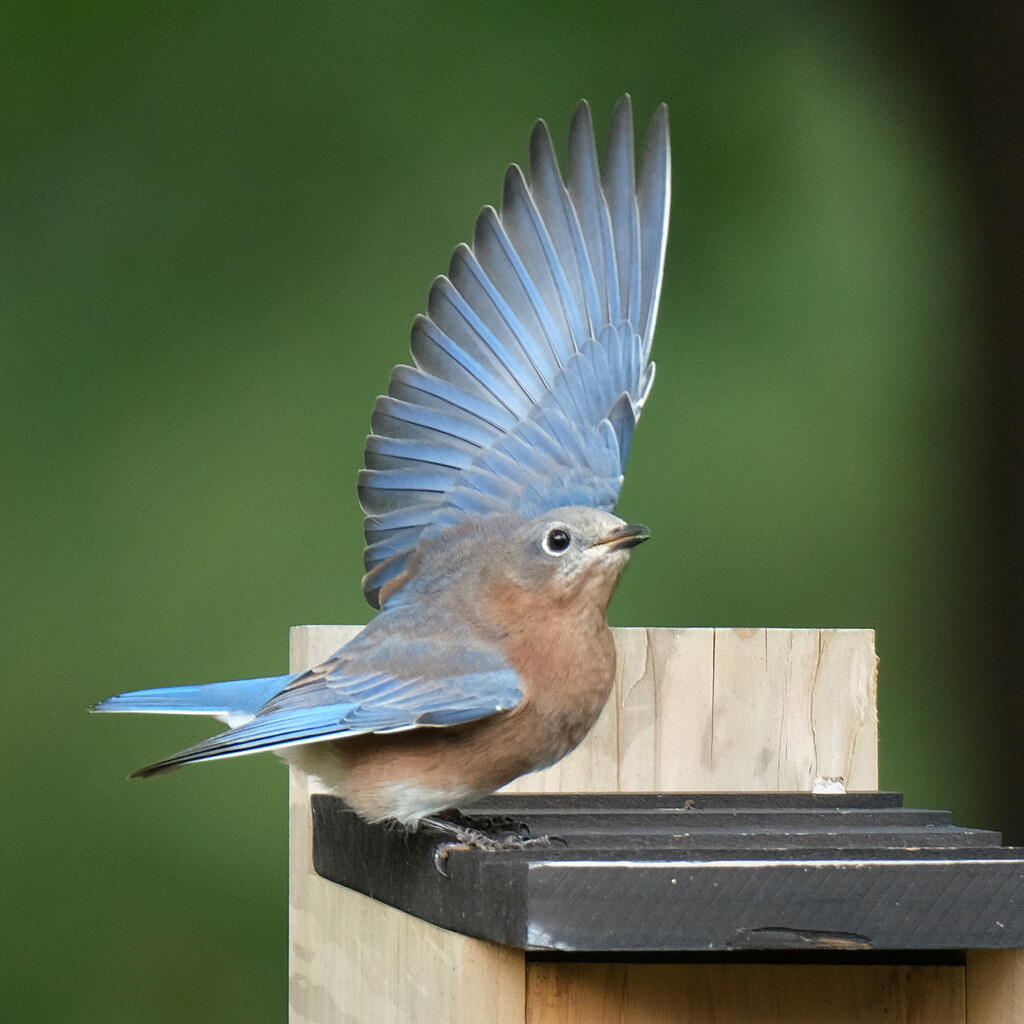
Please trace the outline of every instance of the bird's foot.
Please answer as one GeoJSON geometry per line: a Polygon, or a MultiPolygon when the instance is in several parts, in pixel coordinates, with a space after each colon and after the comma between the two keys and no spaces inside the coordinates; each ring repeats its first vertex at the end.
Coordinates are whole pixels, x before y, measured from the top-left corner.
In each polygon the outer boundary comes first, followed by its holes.
{"type": "MultiPolygon", "coordinates": [[[[449,855],[453,852],[479,850],[491,852],[527,849],[537,847],[548,847],[556,843],[567,845],[561,837],[544,835],[535,837],[515,832],[505,832],[494,835],[477,828],[449,820],[450,815],[446,812],[445,816],[429,816],[420,820],[422,824],[449,837],[448,841],[442,842],[435,847],[433,860],[436,869],[441,875],[448,877],[444,867],[449,855]]],[[[459,818],[466,820],[460,813],[459,818]]]]}

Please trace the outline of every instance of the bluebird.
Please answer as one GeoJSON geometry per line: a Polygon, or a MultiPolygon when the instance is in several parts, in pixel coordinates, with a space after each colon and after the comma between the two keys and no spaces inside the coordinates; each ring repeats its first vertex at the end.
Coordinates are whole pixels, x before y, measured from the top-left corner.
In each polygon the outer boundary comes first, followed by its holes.
{"type": "Polygon", "coordinates": [[[479,214],[472,246],[460,245],[412,329],[413,365],[394,368],[387,394],[377,399],[358,487],[366,532],[364,595],[378,613],[355,638],[318,667],[289,675],[130,692],[102,701],[96,711],[209,715],[230,729],[136,772],[136,778],[158,775],[191,763],[271,750],[315,777],[370,823],[392,818],[411,828],[426,824],[466,839],[467,832],[452,827],[451,809],[488,795],[513,779],[556,763],[579,743],[594,724],[611,692],[616,656],[605,613],[633,547],[648,539],[648,530],[613,515],[637,422],[655,376],[649,357],[662,280],[670,195],[670,163],[667,107],[658,107],[648,133],[639,175],[635,173],[632,106],[627,94],[614,108],[603,175],[599,168],[590,109],[584,100],[574,112],[568,137],[571,174],[563,181],[546,124],[538,121],[530,140],[530,183],[516,164],[506,174],[500,213],[488,206],[479,214]]]}

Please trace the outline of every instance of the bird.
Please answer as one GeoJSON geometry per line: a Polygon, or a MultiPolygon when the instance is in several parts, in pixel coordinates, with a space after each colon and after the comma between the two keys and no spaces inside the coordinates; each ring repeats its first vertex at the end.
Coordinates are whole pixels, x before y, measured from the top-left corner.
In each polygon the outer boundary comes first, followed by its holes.
{"type": "Polygon", "coordinates": [[[633,548],[649,538],[648,529],[614,515],[635,429],[655,376],[650,354],[662,283],[670,203],[670,150],[667,106],[656,108],[636,171],[632,101],[627,93],[614,106],[602,172],[590,107],[582,100],[572,115],[568,136],[569,174],[563,179],[547,124],[538,120],[530,139],[529,179],[515,163],[506,172],[500,211],[485,205],[477,220],[472,245],[460,244],[412,327],[412,365],[398,365],[374,408],[358,485],[366,538],[363,593],[376,614],[354,638],[319,666],[289,675],[132,691],[102,700],[94,711],[202,715],[222,721],[228,729],[134,773],[133,778],[159,775],[192,763],[270,750],[311,775],[367,822],[394,821],[411,830],[427,826],[485,849],[503,844],[457,818],[457,808],[489,795],[515,778],[553,764],[577,746],[595,723],[612,690],[616,654],[606,612],[633,548]]]}

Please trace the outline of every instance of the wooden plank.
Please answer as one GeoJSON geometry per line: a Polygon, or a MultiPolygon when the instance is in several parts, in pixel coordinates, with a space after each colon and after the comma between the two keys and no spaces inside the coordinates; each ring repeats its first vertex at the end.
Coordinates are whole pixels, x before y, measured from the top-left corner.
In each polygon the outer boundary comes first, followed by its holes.
{"type": "MultiPolygon", "coordinates": [[[[377,1024],[455,1024],[477,1019],[481,1005],[487,1007],[487,1019],[502,1024],[522,1024],[525,1012],[524,956],[520,951],[445,931],[317,876],[312,867],[311,788],[305,775],[292,769],[290,791],[290,1024],[326,1024],[337,1021],[370,1022],[377,1024]]],[[[358,631],[358,627],[319,626],[293,628],[291,638],[291,670],[295,671],[321,662],[358,631]]]]}
{"type": "Polygon", "coordinates": [[[876,698],[877,670],[873,631],[864,629],[650,629],[614,629],[619,663],[613,693],[598,723],[577,750],[552,767],[514,781],[503,791],[518,793],[666,791],[810,791],[819,777],[839,778],[849,790],[874,790],[878,787],[876,698]]]}
{"type": "Polygon", "coordinates": [[[1024,949],[981,949],[967,951],[966,996],[968,1024],[1020,1024],[1024,1019],[1024,949]]]}
{"type": "Polygon", "coordinates": [[[964,968],[951,966],[567,963],[527,962],[527,1024],[663,1024],[673,1021],[689,1024],[829,1024],[965,1024],[964,968]]]}

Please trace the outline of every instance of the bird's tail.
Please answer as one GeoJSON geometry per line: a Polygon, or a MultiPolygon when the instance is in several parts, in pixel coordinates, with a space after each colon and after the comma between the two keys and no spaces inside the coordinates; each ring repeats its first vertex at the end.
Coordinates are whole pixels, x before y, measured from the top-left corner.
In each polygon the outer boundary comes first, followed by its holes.
{"type": "Polygon", "coordinates": [[[98,712],[112,712],[199,715],[211,716],[233,727],[249,721],[263,705],[288,684],[296,676],[284,675],[197,685],[155,688],[129,692],[114,696],[98,703],[90,710],[98,712]]]}

